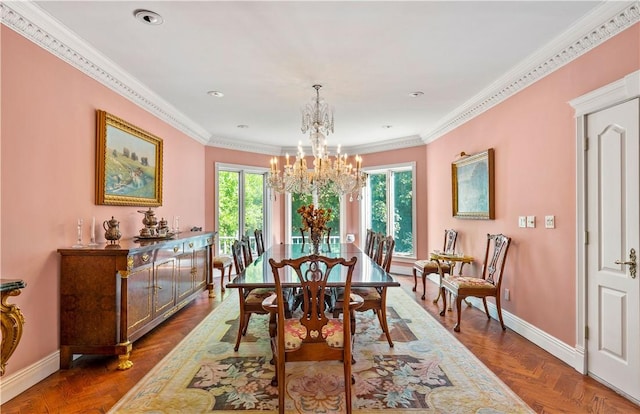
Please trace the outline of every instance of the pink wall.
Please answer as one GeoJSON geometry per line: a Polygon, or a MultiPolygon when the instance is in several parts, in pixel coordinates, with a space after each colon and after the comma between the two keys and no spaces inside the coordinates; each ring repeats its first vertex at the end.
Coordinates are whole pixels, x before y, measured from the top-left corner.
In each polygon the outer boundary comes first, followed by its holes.
{"type": "Polygon", "coordinates": [[[73,245],[76,237],[76,218],[83,218],[85,222],[84,240],[89,241],[91,217],[96,217],[98,242],[105,241],[101,223],[112,216],[119,220],[123,237],[130,238],[142,227],[140,207],[99,206],[94,204],[96,133],[96,109],[102,109],[164,139],[164,203],[156,210],[159,217],[181,216],[181,227],[202,226],[205,218],[204,187],[204,146],[157,119],[152,115],[4,26],[1,26],[1,99],[3,103],[1,110],[1,179],[2,197],[1,278],[21,278],[28,284],[21,295],[9,300],[21,308],[26,320],[23,337],[17,350],[9,361],[6,376],[41,360],[59,350],[59,258],[56,249],[73,245]]]}
{"type": "Polygon", "coordinates": [[[503,286],[511,290],[511,300],[502,302],[504,309],[569,345],[575,344],[576,238],[576,133],[574,113],[567,101],[614,81],[640,68],[640,24],[626,31],[527,88],[511,98],[427,146],[427,188],[430,195],[427,203],[428,245],[430,250],[442,245],[442,229],[450,227],[460,230],[458,245],[464,253],[482,258],[487,233],[503,232],[512,238],[503,286]],[[453,219],[451,213],[451,193],[450,164],[461,151],[472,154],[491,147],[495,149],[496,205],[496,219],[488,221],[453,219]],[[536,215],[536,228],[518,228],[518,218],[522,215],[536,215]],[[556,215],[556,229],[545,229],[544,215],[556,215]]]}

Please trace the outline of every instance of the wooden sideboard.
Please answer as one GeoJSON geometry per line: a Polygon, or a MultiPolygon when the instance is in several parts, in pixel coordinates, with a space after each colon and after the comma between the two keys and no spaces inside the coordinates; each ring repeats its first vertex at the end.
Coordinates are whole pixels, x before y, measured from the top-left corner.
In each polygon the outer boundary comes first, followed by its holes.
{"type": "Polygon", "coordinates": [[[120,240],[120,245],[108,245],[98,248],[66,248],[57,250],[61,256],[60,289],[60,369],[69,369],[74,354],[94,354],[119,355],[118,369],[129,369],[133,364],[129,359],[133,342],[161,323],[192,300],[206,288],[213,298],[212,254],[215,232],[184,232],[169,240],[136,242],[132,240],[120,240]]]}

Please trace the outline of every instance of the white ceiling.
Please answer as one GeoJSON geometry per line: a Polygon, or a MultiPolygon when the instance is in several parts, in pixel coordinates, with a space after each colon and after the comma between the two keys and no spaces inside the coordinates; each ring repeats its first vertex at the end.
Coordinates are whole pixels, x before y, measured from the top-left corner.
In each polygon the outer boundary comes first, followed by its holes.
{"type": "Polygon", "coordinates": [[[466,119],[511,83],[522,81],[522,77],[607,19],[601,12],[611,13],[611,7],[595,1],[372,1],[273,2],[269,1],[37,1],[37,5],[49,15],[38,22],[48,30],[87,43],[83,50],[97,60],[99,56],[144,95],[179,124],[188,125],[191,135],[208,144],[279,153],[309,139],[300,130],[300,109],[314,94],[313,83],[323,84],[321,95],[335,111],[335,133],[329,136],[329,143],[363,149],[386,143],[429,142],[464,113],[466,119]],[[145,25],[133,17],[135,9],[147,9],[160,14],[165,21],[159,26],[145,25]],[[225,93],[223,99],[208,96],[210,89],[225,93]],[[410,92],[423,91],[424,96],[412,98],[410,92]]]}

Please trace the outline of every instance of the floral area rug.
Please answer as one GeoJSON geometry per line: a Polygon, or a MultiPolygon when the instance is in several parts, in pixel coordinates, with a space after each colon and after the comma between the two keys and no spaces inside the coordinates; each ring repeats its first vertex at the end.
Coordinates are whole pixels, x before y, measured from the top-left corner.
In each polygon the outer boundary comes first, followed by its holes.
{"type": "MultiPolygon", "coordinates": [[[[353,387],[353,411],[357,413],[372,413],[389,414],[401,412],[430,413],[533,413],[531,409],[454,337],[400,288],[389,288],[388,293],[388,319],[394,346],[390,349],[373,312],[357,313],[353,373],[356,381],[353,387]]],[[[252,316],[246,337],[243,338],[238,352],[233,351],[238,323],[238,298],[233,293],[217,308],[159,364],[111,409],[109,413],[227,413],[234,412],[257,413],[277,412],[277,388],[270,385],[274,372],[271,359],[266,316],[252,316]]],[[[343,371],[341,362],[287,362],[286,413],[344,413],[343,371]]]]}

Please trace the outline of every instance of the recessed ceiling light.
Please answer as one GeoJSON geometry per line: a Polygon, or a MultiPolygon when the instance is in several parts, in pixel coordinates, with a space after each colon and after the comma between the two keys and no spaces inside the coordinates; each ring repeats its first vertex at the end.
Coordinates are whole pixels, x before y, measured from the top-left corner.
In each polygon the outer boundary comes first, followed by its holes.
{"type": "Polygon", "coordinates": [[[384,129],[388,129],[392,128],[392,125],[382,125],[383,130],[384,129]]]}
{"type": "Polygon", "coordinates": [[[140,9],[134,11],[134,15],[137,19],[146,24],[153,25],[159,25],[163,23],[163,18],[158,14],[152,11],[140,9]]]}
{"type": "Polygon", "coordinates": [[[409,94],[412,97],[419,97],[423,95],[424,95],[424,93],[420,91],[415,91],[417,92],[413,92],[409,94]]]}
{"type": "Polygon", "coordinates": [[[237,128],[241,129],[245,129],[249,128],[249,125],[243,124],[239,124],[241,125],[237,125],[237,128]]]}
{"type": "Polygon", "coordinates": [[[211,90],[213,91],[208,91],[207,94],[211,96],[218,97],[223,97],[224,95],[225,94],[219,91],[215,91],[211,90]]]}

